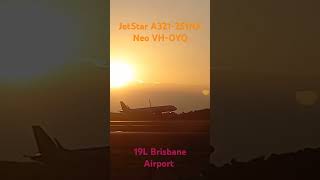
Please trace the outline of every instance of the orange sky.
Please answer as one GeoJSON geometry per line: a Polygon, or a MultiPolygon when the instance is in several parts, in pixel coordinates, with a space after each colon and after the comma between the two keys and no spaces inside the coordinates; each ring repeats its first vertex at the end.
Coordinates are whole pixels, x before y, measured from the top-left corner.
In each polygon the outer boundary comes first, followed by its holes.
{"type": "MultiPolygon", "coordinates": [[[[120,108],[119,101],[124,101],[132,107],[145,107],[151,98],[153,106],[171,104],[178,106],[178,112],[206,108],[210,108],[210,98],[208,94],[203,94],[204,90],[208,91],[210,87],[210,15],[209,0],[139,0],[135,1],[129,0],[111,0],[111,34],[110,38],[111,42],[111,64],[117,61],[131,65],[133,77],[131,83],[136,85],[126,86],[111,89],[111,112],[117,112],[120,108]],[[171,23],[180,22],[191,22],[201,24],[201,29],[194,31],[178,31],[172,30],[168,32],[164,31],[146,31],[132,30],[122,31],[118,29],[120,23],[130,23],[132,22],[150,24],[158,21],[171,23]],[[167,34],[184,33],[188,35],[188,42],[136,42],[132,41],[132,35],[141,33],[139,34],[165,33],[167,34]]],[[[115,73],[117,77],[119,73],[115,73]]]]}
{"type": "MultiPolygon", "coordinates": [[[[210,76],[210,54],[209,47],[210,47],[209,6],[210,0],[155,0],[151,1],[147,0],[139,0],[135,1],[129,0],[111,0],[111,63],[115,61],[121,61],[130,64],[134,72],[134,77],[133,81],[142,81],[148,83],[170,83],[190,85],[200,85],[209,86],[210,76]],[[202,28],[197,31],[170,31],[170,33],[186,33],[189,38],[189,42],[185,43],[177,42],[132,42],[132,35],[142,31],[118,31],[119,23],[135,22],[142,23],[150,23],[155,21],[178,22],[194,22],[202,24],[202,28]]],[[[158,32],[158,30],[147,33],[158,32]]]]}

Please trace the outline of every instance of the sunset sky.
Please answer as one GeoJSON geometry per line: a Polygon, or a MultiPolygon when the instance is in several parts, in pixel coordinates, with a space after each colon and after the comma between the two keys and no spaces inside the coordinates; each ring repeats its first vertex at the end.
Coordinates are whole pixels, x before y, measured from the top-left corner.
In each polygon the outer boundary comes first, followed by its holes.
{"type": "Polygon", "coordinates": [[[1,100],[0,104],[1,132],[0,143],[3,145],[1,149],[0,160],[21,161],[27,161],[23,154],[32,155],[37,149],[31,127],[36,124],[44,128],[49,135],[61,139],[61,143],[73,149],[81,147],[103,146],[108,143],[108,129],[105,117],[108,86],[108,69],[97,67],[96,61],[107,61],[107,42],[108,22],[107,1],[91,0],[53,0],[43,1],[21,0],[13,1],[0,1],[0,20],[1,24],[0,33],[0,88],[1,100]]]}
{"type": "MultiPolygon", "coordinates": [[[[202,90],[210,88],[210,31],[209,0],[165,0],[159,1],[139,0],[135,1],[127,0],[111,0],[111,23],[110,27],[111,31],[111,77],[111,87],[123,80],[129,82],[123,86],[116,88],[111,88],[111,109],[113,109],[113,103],[117,103],[114,107],[118,105],[118,99],[114,97],[121,91],[121,93],[132,91],[132,87],[127,84],[140,84],[141,86],[156,85],[161,86],[162,89],[166,89],[162,84],[171,84],[184,86],[183,91],[192,90],[191,86],[196,86],[199,88],[198,92],[201,96],[202,90]],[[124,31],[118,30],[120,23],[130,23],[132,22],[149,24],[158,21],[162,21],[174,23],[177,22],[193,22],[201,24],[201,29],[193,31],[181,31],[179,32],[172,30],[168,32],[164,31],[149,31],[130,30],[124,31]],[[132,34],[140,34],[163,33],[171,34],[179,33],[188,35],[188,43],[178,42],[132,42],[132,34]]],[[[138,106],[144,104],[150,96],[143,94],[134,94],[141,98],[143,102],[137,103],[136,101],[128,102],[138,106]]],[[[197,107],[208,107],[209,97],[207,102],[197,107]]],[[[130,99],[126,93],[122,98],[130,99]]],[[[157,91],[160,98],[162,92],[157,91]]],[[[171,98],[171,103],[177,103],[171,98]]],[[[179,91],[177,89],[169,91],[179,91]]],[[[159,102],[157,99],[153,101],[159,102]]]]}

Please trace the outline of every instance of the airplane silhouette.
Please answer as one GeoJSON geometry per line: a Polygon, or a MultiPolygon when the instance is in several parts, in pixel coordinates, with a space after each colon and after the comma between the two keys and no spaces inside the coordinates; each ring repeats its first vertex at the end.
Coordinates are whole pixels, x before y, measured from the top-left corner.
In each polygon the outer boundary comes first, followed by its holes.
{"type": "Polygon", "coordinates": [[[176,107],[172,105],[158,106],[151,107],[151,103],[150,102],[150,107],[144,108],[138,108],[132,109],[128,106],[122,101],[120,101],[121,106],[122,110],[120,112],[124,113],[125,114],[133,114],[150,115],[150,114],[157,115],[161,115],[163,113],[167,113],[172,112],[177,110],[177,108],[176,107]]]}
{"type": "Polygon", "coordinates": [[[36,142],[38,149],[38,153],[32,156],[24,156],[34,160],[46,164],[52,164],[64,162],[67,163],[74,163],[85,162],[100,163],[98,162],[104,163],[108,160],[109,148],[108,146],[102,147],[95,147],[91,148],[81,149],[70,150],[65,148],[61,145],[57,139],[52,140],[43,129],[39,126],[32,126],[33,131],[36,142]]]}

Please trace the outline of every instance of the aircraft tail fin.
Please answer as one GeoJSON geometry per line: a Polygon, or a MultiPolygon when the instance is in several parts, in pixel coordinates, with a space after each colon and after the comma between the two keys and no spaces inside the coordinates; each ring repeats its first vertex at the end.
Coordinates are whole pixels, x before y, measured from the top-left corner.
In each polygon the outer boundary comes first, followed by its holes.
{"type": "Polygon", "coordinates": [[[58,140],[59,139],[54,138],[54,140],[56,144],[58,149],[60,149],[65,150],[65,149],[58,140]]]}
{"type": "Polygon", "coordinates": [[[125,112],[131,109],[130,108],[130,107],[126,105],[123,101],[120,101],[121,107],[123,112],[125,112]]]}
{"type": "Polygon", "coordinates": [[[32,126],[33,131],[36,141],[38,148],[39,153],[44,154],[49,154],[55,152],[57,149],[57,147],[55,143],[54,142],[40,126],[32,126]]]}

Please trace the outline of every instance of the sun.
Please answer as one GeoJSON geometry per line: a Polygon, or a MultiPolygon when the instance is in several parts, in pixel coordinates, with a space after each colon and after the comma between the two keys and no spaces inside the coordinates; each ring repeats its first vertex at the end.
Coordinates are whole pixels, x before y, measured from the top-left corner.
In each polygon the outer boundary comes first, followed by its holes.
{"type": "Polygon", "coordinates": [[[111,62],[110,67],[110,87],[112,88],[116,88],[121,87],[126,85],[132,81],[134,77],[133,68],[129,64],[118,62],[111,62]]]}

